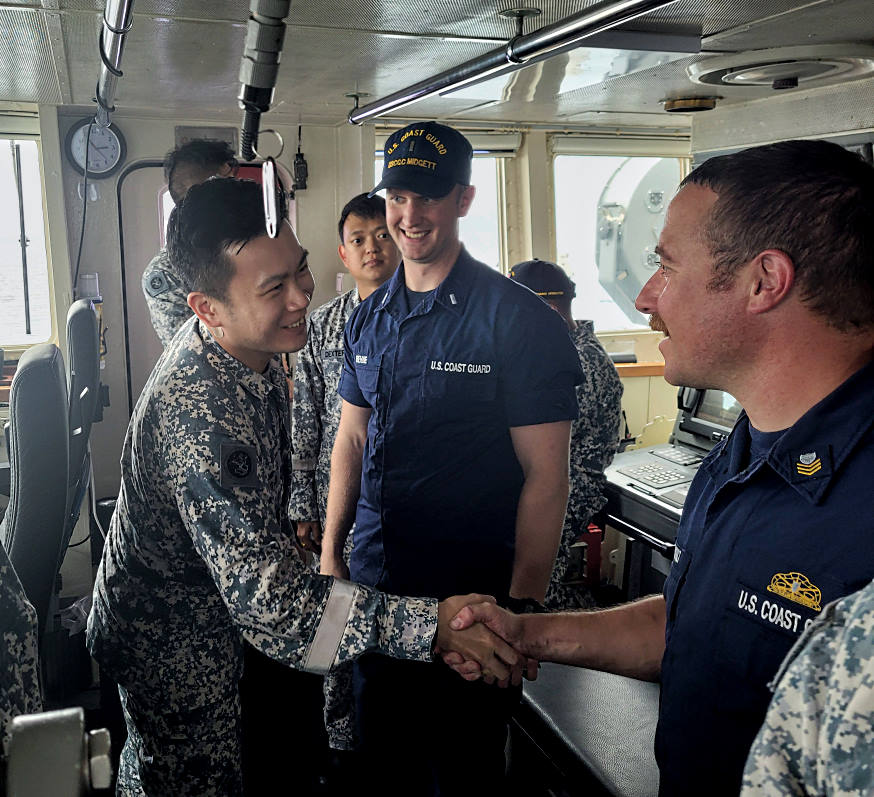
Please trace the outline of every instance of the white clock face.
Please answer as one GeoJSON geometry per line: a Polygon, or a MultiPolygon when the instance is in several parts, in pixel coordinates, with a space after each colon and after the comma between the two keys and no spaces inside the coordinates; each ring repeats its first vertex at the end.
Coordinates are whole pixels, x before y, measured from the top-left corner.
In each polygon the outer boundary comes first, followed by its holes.
{"type": "Polygon", "coordinates": [[[123,146],[117,134],[110,128],[100,127],[95,123],[90,126],[90,138],[88,134],[89,124],[83,124],[73,133],[69,143],[70,154],[77,166],[84,172],[86,163],[86,142],[87,144],[87,166],[89,174],[97,176],[109,173],[119,164],[123,157],[123,146]]]}

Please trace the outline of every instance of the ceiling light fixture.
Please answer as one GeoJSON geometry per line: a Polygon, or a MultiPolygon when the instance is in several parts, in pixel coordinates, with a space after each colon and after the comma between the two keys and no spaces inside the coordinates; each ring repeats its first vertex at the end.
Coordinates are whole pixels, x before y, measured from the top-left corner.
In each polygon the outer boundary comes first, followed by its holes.
{"type": "Polygon", "coordinates": [[[381,116],[423,99],[519,69],[528,64],[554,56],[579,46],[587,38],[671,4],[677,0],[614,0],[598,4],[566,19],[544,27],[530,34],[515,37],[504,46],[394,93],[351,112],[348,118],[350,123],[359,124],[368,119],[381,116]]]}

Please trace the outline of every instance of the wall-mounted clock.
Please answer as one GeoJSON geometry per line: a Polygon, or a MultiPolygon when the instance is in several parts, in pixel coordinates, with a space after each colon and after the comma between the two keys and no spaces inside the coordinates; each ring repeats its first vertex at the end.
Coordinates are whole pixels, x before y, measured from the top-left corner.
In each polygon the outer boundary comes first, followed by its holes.
{"type": "Polygon", "coordinates": [[[85,118],[74,123],[67,134],[65,142],[66,155],[74,169],[84,176],[87,156],[88,177],[92,179],[101,179],[109,177],[121,167],[126,157],[126,142],[121,132],[113,123],[108,127],[101,127],[95,122],[91,124],[89,137],[89,125],[94,118],[85,118]]]}

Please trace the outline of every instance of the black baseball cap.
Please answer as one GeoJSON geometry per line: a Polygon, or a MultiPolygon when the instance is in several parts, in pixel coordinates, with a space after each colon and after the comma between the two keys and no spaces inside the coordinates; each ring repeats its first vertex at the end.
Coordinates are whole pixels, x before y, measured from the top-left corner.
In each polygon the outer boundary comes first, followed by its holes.
{"type": "Polygon", "coordinates": [[[432,198],[441,198],[447,195],[456,184],[469,185],[471,178],[472,148],[468,140],[460,133],[445,125],[430,121],[412,124],[392,134],[385,143],[383,171],[380,183],[370,192],[369,197],[386,188],[399,188],[432,198]]]}
{"type": "Polygon", "coordinates": [[[546,300],[562,297],[571,298],[575,297],[575,285],[563,269],[556,264],[549,261],[535,259],[516,264],[510,268],[508,276],[515,281],[525,286],[546,300]]]}

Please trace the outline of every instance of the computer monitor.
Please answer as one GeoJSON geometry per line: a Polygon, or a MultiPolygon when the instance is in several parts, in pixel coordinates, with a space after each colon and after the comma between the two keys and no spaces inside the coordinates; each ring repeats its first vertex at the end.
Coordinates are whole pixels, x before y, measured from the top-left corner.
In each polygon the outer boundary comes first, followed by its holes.
{"type": "Polygon", "coordinates": [[[680,412],[673,442],[689,444],[709,449],[718,442],[728,436],[739,416],[742,408],[735,398],[724,391],[708,389],[681,388],[677,398],[680,412]]]}

